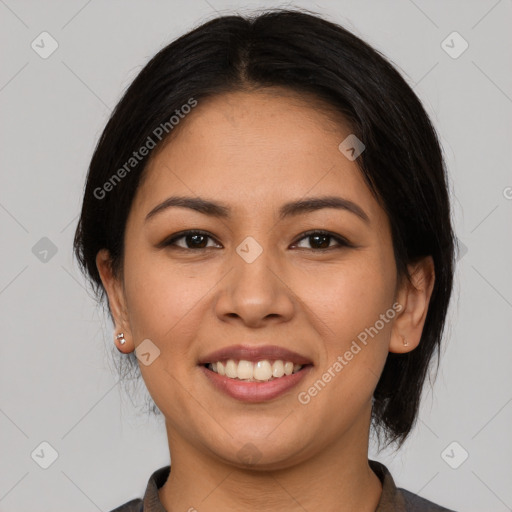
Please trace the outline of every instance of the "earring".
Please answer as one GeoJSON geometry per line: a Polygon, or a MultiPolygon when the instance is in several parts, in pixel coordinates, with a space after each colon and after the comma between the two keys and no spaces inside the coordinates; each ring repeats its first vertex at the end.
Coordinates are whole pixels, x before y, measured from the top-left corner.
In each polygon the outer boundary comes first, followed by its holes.
{"type": "Polygon", "coordinates": [[[404,336],[401,336],[403,340],[403,344],[404,346],[408,346],[409,344],[405,338],[404,336]]]}
{"type": "Polygon", "coordinates": [[[120,344],[123,345],[127,342],[126,341],[124,337],[124,333],[119,333],[118,335],[117,333],[116,339],[118,339],[120,344]]]}

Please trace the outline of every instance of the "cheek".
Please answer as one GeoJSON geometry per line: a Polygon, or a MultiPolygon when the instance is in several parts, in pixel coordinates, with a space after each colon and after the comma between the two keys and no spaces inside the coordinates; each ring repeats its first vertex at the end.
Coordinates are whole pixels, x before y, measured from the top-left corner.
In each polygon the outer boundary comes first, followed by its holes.
{"type": "Polygon", "coordinates": [[[300,389],[301,395],[297,398],[311,413],[305,421],[308,425],[315,422],[314,418],[325,417],[325,410],[340,411],[339,415],[332,415],[321,423],[326,436],[338,434],[341,423],[348,425],[355,418],[359,417],[368,406],[376,386],[388,353],[388,340],[395,312],[392,307],[395,285],[394,259],[367,254],[356,263],[329,270],[329,278],[318,274],[304,283],[309,291],[306,296],[308,309],[312,311],[311,317],[322,337],[323,344],[316,379],[300,389]]]}
{"type": "Polygon", "coordinates": [[[213,276],[195,273],[193,278],[185,267],[172,266],[164,257],[158,256],[151,252],[133,249],[131,254],[127,246],[125,265],[125,288],[130,319],[130,324],[136,343],[145,338],[150,338],[158,344],[162,344],[172,338],[173,344],[166,344],[166,351],[172,347],[179,348],[179,342],[183,337],[183,332],[194,313],[195,308],[199,309],[203,300],[212,286],[213,276]],[[175,335],[179,332],[180,336],[175,335]]]}
{"type": "MultiPolygon", "coordinates": [[[[335,266],[326,267],[325,271],[305,274],[309,276],[303,283],[304,288],[301,294],[305,298],[308,305],[323,326],[322,331],[337,349],[341,349],[346,343],[354,338],[366,328],[373,326],[378,319],[392,306],[395,288],[396,276],[394,269],[394,259],[381,253],[367,251],[365,255],[361,252],[350,259],[335,266]]],[[[390,328],[386,327],[384,331],[390,328]]]]}

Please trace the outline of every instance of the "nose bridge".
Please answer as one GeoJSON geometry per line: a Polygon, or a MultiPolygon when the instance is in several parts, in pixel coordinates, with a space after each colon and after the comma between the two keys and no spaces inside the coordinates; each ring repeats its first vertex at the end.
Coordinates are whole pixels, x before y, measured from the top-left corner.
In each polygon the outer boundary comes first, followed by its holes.
{"type": "Polygon", "coordinates": [[[233,259],[235,278],[240,285],[251,288],[256,292],[259,287],[269,293],[273,287],[273,283],[271,283],[275,278],[274,274],[270,269],[275,263],[275,258],[272,252],[273,250],[267,242],[263,242],[261,236],[259,237],[262,243],[258,242],[256,238],[248,236],[236,247],[233,259]]]}
{"type": "Polygon", "coordinates": [[[223,288],[221,296],[217,303],[218,315],[238,316],[246,323],[255,325],[269,317],[279,317],[287,320],[293,312],[293,300],[287,287],[279,276],[279,270],[281,266],[271,247],[266,242],[270,238],[261,234],[259,243],[256,236],[245,237],[232,254],[232,265],[233,269],[229,274],[229,284],[223,288]]]}

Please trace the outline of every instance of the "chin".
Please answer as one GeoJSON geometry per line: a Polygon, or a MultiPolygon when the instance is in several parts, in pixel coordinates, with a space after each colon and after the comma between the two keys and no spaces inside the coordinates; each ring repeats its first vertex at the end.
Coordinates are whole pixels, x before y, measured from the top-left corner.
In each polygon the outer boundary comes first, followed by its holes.
{"type": "Polygon", "coordinates": [[[242,468],[265,471],[283,469],[294,465],[307,457],[305,456],[304,435],[296,437],[280,432],[278,436],[269,439],[268,435],[261,436],[253,436],[248,434],[243,436],[238,436],[232,440],[232,445],[220,450],[218,446],[211,451],[216,452],[221,459],[228,464],[242,468]]]}

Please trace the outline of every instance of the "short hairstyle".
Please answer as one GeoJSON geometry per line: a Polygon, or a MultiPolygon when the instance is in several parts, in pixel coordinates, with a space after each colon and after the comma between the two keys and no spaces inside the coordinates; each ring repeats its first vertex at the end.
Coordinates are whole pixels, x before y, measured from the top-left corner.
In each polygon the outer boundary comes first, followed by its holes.
{"type": "MultiPolygon", "coordinates": [[[[319,101],[345,120],[353,134],[365,144],[365,151],[355,160],[369,188],[389,217],[398,277],[410,279],[406,266],[424,256],[432,256],[435,269],[435,282],[419,347],[405,354],[389,353],[373,396],[372,421],[380,442],[382,433],[387,444],[396,443],[401,446],[416,421],[423,387],[431,359],[436,353],[439,366],[439,348],[452,289],[455,242],[452,226],[445,164],[437,135],[418,97],[389,61],[376,50],[344,28],[307,11],[278,9],[247,16],[233,15],[217,17],[190,31],[159,51],[145,66],[127,89],[112,113],[94,151],[88,172],[81,213],[74,239],[74,251],[83,272],[87,275],[100,302],[106,297],[94,259],[101,248],[109,249],[114,275],[122,276],[124,236],[127,217],[150,154],[142,157],[128,169],[126,165],[136,150],[155,137],[155,127],[168,127],[153,153],[168,140],[170,119],[186,104],[224,93],[280,87],[319,101]],[[111,181],[116,171],[122,178],[119,183],[111,181]]],[[[130,362],[138,367],[134,353],[130,362]]]]}

